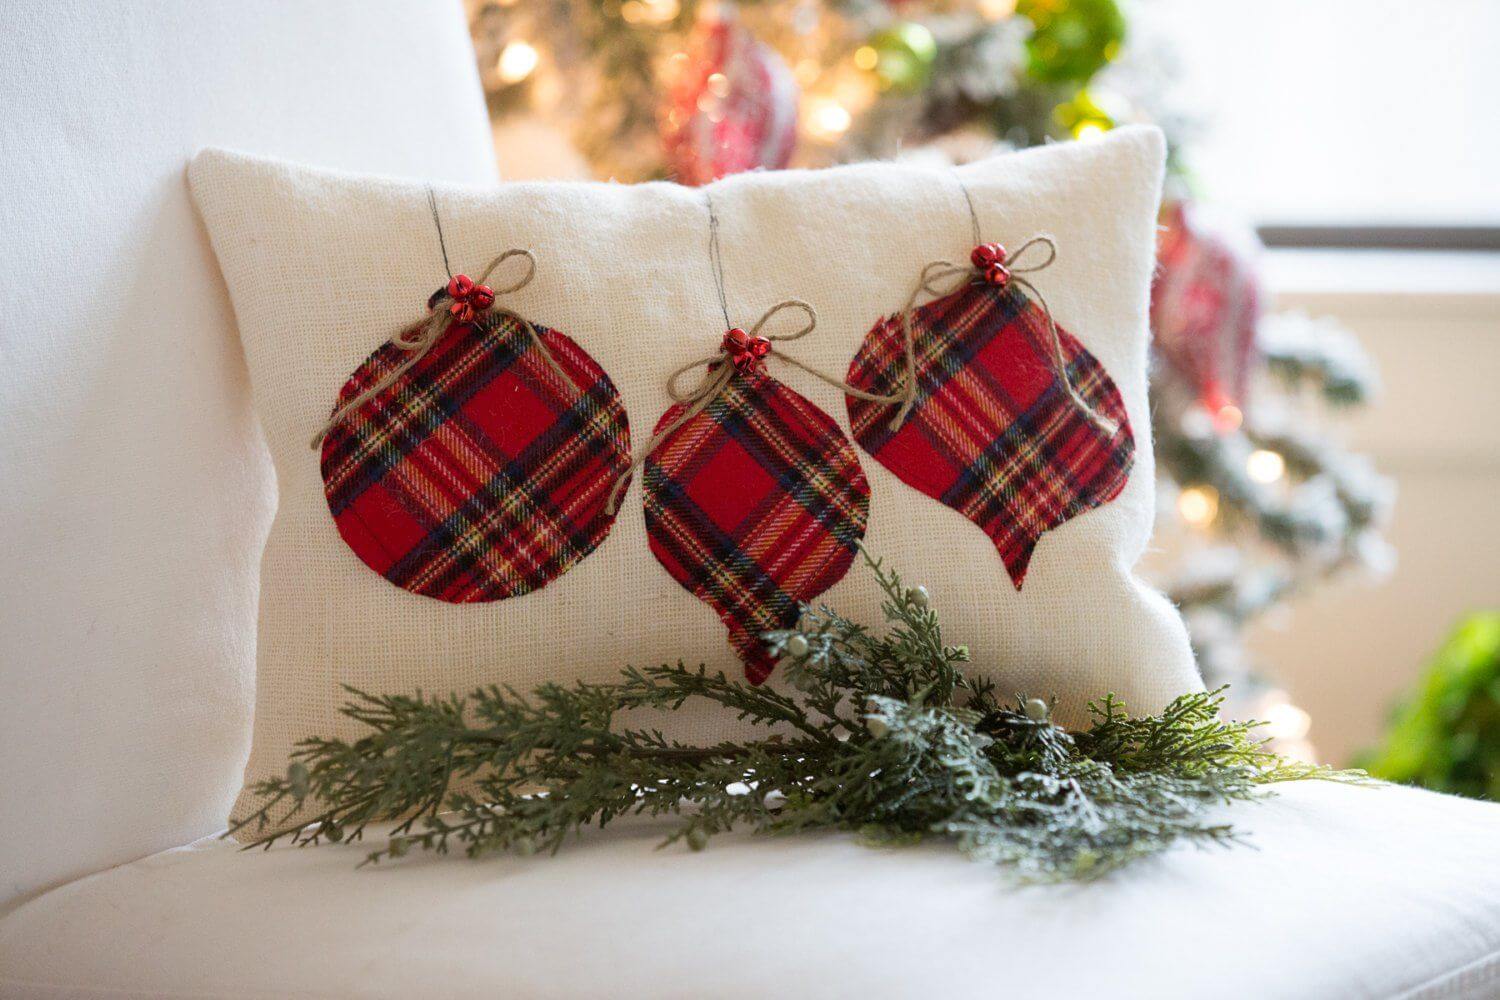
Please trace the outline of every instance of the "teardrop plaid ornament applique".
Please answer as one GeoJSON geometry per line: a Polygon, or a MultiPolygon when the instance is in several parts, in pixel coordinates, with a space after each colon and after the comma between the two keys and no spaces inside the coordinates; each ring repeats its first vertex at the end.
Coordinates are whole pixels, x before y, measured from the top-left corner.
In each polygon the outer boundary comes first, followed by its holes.
{"type": "MultiPolygon", "coordinates": [[[[943,275],[963,277],[957,288],[919,307],[882,319],[873,327],[851,364],[847,381],[867,393],[894,394],[903,390],[907,376],[908,319],[915,388],[899,425],[893,407],[848,395],[846,401],[854,435],[862,448],[906,483],[963,514],[990,536],[1017,591],[1021,589],[1036,545],[1044,533],[1117,497],[1127,482],[1134,459],[1134,441],[1122,398],[1103,366],[1075,338],[1053,322],[1049,312],[1017,287],[1021,271],[997,244],[983,244],[974,251],[972,269],[943,263],[943,275]]],[[[933,264],[917,288],[931,291],[933,264]]]]}
{"type": "Polygon", "coordinates": [[[679,402],[666,411],[656,429],[662,436],[644,462],[645,514],[650,550],[674,579],[717,612],[752,684],[762,683],[776,666],[761,637],[767,631],[795,627],[803,603],[810,602],[843,577],[852,563],[868,521],[869,488],[853,446],[829,415],[755,365],[734,372],[699,411],[669,431],[692,404],[679,402]]]}
{"type": "Polygon", "coordinates": [[[341,537],[363,562],[393,584],[415,593],[453,603],[487,602],[527,594],[560,576],[602,543],[615,519],[605,508],[611,486],[630,468],[630,434],[619,391],[598,364],[570,338],[499,308],[490,313],[494,292],[459,275],[430,302],[435,318],[410,329],[376,350],[345,384],[321,443],[321,469],[329,508],[341,537]]]}
{"type": "MultiPolygon", "coordinates": [[[[717,613],[752,685],[764,682],[776,666],[763,638],[766,632],[794,628],[806,605],[837,583],[850,568],[868,522],[870,490],[853,445],[826,412],[767,373],[767,361],[773,357],[844,391],[860,391],[784,352],[784,345],[810,334],[817,326],[817,313],[807,301],[787,298],[766,309],[748,331],[731,324],[719,221],[710,192],[704,191],[709,233],[709,264],[726,329],[715,352],[678,367],[666,380],[666,392],[675,402],[662,416],[636,464],[643,465],[644,512],[650,550],[671,577],[717,613]],[[761,334],[782,311],[801,312],[806,322],[794,332],[761,334]],[[679,379],[702,368],[701,379],[692,390],[681,390],[679,379]]],[[[623,478],[609,497],[612,511],[625,486],[623,478]]],[[[899,402],[901,398],[880,396],[878,402],[899,402]]]]}

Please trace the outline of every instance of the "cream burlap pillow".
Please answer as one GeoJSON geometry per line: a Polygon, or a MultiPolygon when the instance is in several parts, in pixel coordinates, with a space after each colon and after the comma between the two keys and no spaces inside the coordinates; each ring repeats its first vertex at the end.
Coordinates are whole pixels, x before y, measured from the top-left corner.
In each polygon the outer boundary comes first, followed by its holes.
{"type": "MultiPolygon", "coordinates": [[[[611,530],[593,550],[540,590],[487,603],[451,604],[395,586],[360,560],[335,528],[311,435],[322,425],[346,380],[382,343],[423,316],[429,295],[446,277],[433,220],[437,205],[453,271],[474,274],[501,249],[527,247],[537,258],[536,279],[501,304],[572,339],[616,385],[637,451],[670,403],[664,380],[673,369],[716,348],[725,325],[709,266],[705,192],[666,184],[514,183],[491,190],[437,188],[317,170],[211,149],[194,159],[189,178],[233,298],[256,403],[278,474],[280,502],[262,565],[256,716],[247,783],[284,770],[290,747],[306,735],[348,732],[336,712],[346,683],[374,692],[461,691],[492,682],[527,688],[542,680],[607,679],[622,665],[687,660],[738,674],[742,668],[715,613],[680,586],[649,551],[638,475],[611,530]]],[[[965,643],[1005,690],[1058,698],[1061,718],[1077,720],[1086,700],[1114,691],[1136,709],[1153,710],[1198,683],[1182,623],[1171,605],[1132,574],[1152,527],[1154,486],[1146,391],[1147,307],[1164,144],[1154,129],[1123,129],[1099,142],[1042,148],[960,168],[988,239],[1015,246],[1038,232],[1054,237],[1059,258],[1032,278],[1062,325],[1082,342],[1117,384],[1136,439],[1135,462],[1121,494],[1044,534],[1018,590],[985,532],[856,450],[871,491],[865,545],[929,591],[952,641],[965,643]]],[[[966,260],[973,241],[962,187],[950,171],[870,163],[821,171],[742,174],[711,186],[721,232],[728,311],[743,326],[783,298],[803,298],[818,310],[818,329],[792,346],[799,361],[844,374],[874,322],[903,305],[923,264],[933,259],[966,260]]],[[[878,622],[878,595],[867,572],[856,566],[820,598],[851,616],[878,622]]],[[[783,364],[772,373],[851,431],[842,392],[783,364]]],[[[685,710],[671,727],[683,739],[725,736],[720,723],[685,710]]]]}

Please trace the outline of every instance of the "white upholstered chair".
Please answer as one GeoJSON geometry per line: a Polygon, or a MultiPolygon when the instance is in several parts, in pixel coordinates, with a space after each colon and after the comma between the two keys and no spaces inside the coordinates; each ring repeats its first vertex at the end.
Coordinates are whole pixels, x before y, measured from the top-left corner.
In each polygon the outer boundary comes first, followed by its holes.
{"type": "Polygon", "coordinates": [[[1403,790],[1306,785],[1232,813],[1255,849],[1175,853],[1097,886],[1020,889],[940,848],[873,853],[839,836],[773,841],[728,838],[700,855],[651,851],[658,831],[640,824],[585,840],[556,859],[462,861],[415,858],[389,869],[356,871],[351,848],[242,854],[215,839],[238,785],[252,709],[257,562],[275,494],[254,423],[228,299],[186,192],[183,166],[199,146],[217,144],[347,169],[481,183],[494,179],[493,151],[461,11],[455,1],[11,0],[0,9],[0,808],[0,996],[967,996],[986,995],[1500,996],[1500,808],[1403,790]]]}

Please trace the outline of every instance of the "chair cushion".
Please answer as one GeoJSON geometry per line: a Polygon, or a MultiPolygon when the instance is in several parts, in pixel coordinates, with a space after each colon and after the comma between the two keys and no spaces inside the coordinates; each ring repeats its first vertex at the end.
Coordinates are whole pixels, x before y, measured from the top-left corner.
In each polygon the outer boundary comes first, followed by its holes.
{"type": "Polygon", "coordinates": [[[6,0],[0,17],[0,266],[0,540],[0,796],[8,835],[0,845],[0,903],[207,834],[222,824],[237,790],[250,738],[260,557],[276,500],[272,469],[251,411],[249,387],[224,284],[188,197],[184,166],[207,143],[238,144],[327,165],[470,183],[494,181],[494,148],[461,3],[414,0],[257,4],[234,0],[6,0]]]}
{"type": "Polygon", "coordinates": [[[452,996],[913,997],[1101,995],[1155,997],[1500,996],[1500,806],[1389,786],[1356,787],[1310,782],[1283,787],[1273,799],[1224,811],[1250,844],[1226,850],[1181,849],[1092,885],[1018,887],[941,845],[873,851],[845,836],[723,837],[701,854],[655,849],[662,827],[645,822],[587,835],[554,858],[484,860],[413,857],[387,867],[356,869],[360,846],[240,852],[226,842],[208,840],[77,881],[20,907],[0,923],[0,989],[4,995],[343,996],[452,996]]]}

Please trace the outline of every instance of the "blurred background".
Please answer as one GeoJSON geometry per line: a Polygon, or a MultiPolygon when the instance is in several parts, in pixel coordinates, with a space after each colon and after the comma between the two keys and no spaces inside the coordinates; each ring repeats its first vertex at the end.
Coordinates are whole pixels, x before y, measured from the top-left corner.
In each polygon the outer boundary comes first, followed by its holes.
{"type": "Polygon", "coordinates": [[[1234,714],[1263,719],[1282,752],[1342,764],[1357,760],[1388,776],[1475,795],[1500,796],[1500,617],[1483,612],[1500,607],[1500,423],[1493,419],[1500,352],[1500,141],[1495,125],[1500,89],[1500,5],[1490,0],[980,0],[966,1],[469,0],[471,26],[503,177],[706,181],[736,171],[893,157],[944,165],[1050,141],[1088,141],[1121,124],[1150,121],[1165,129],[1172,150],[1153,299],[1153,404],[1161,489],[1158,540],[1147,570],[1184,608],[1207,684],[1231,684],[1234,714]]]}

